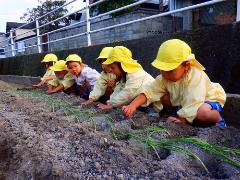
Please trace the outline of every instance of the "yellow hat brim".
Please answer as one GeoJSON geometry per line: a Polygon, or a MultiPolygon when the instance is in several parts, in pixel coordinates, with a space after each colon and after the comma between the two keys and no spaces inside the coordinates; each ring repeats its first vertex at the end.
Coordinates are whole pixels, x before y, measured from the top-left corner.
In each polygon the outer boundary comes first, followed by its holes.
{"type": "Polygon", "coordinates": [[[40,62],[42,63],[55,62],[57,61],[52,60],[48,60],[44,59],[40,62]]]}
{"type": "Polygon", "coordinates": [[[98,57],[97,59],[96,57],[96,60],[101,59],[107,59],[112,51],[113,49],[113,47],[104,47],[101,51],[98,57]]]}
{"type": "Polygon", "coordinates": [[[175,69],[182,63],[180,62],[172,63],[160,62],[160,61],[156,59],[150,64],[156,68],[160,70],[166,71],[170,71],[175,69]]]}
{"type": "MultiPolygon", "coordinates": [[[[170,71],[175,69],[183,63],[181,62],[172,63],[160,62],[159,60],[155,60],[150,64],[156,68],[163,71],[170,71]]],[[[195,66],[197,68],[201,70],[205,70],[205,67],[199,63],[196,59],[193,59],[189,61],[191,65],[191,66],[195,66]]]]}
{"type": "Polygon", "coordinates": [[[66,66],[64,69],[60,68],[57,68],[53,66],[52,67],[51,65],[50,70],[55,71],[64,71],[64,70],[68,71],[68,68],[66,66]]]}
{"type": "Polygon", "coordinates": [[[73,62],[77,62],[82,63],[82,60],[67,60],[66,63],[73,62]]]}
{"type": "Polygon", "coordinates": [[[123,70],[127,73],[134,73],[138,71],[143,69],[141,65],[136,62],[123,62],[125,63],[121,63],[121,66],[123,70]]]}
{"type": "Polygon", "coordinates": [[[107,59],[109,57],[103,56],[99,56],[99,58],[98,56],[96,60],[103,59],[107,59]]]}
{"type": "Polygon", "coordinates": [[[66,63],[71,62],[77,62],[82,63],[82,58],[76,54],[70,54],[66,59],[66,63]]]}
{"type": "MultiPolygon", "coordinates": [[[[121,66],[124,71],[125,72],[129,73],[133,73],[143,69],[141,65],[134,60],[129,61],[131,60],[124,62],[120,62],[121,66]]],[[[116,62],[118,61],[114,61],[111,59],[108,59],[102,63],[106,65],[107,65],[111,64],[115,62],[116,62]]]]}
{"type": "Polygon", "coordinates": [[[206,70],[204,66],[195,59],[191,59],[193,60],[190,60],[190,64],[193,66],[194,66],[199,69],[204,71],[205,70],[206,70]]]}
{"type": "Polygon", "coordinates": [[[112,59],[108,59],[101,64],[103,64],[108,65],[114,63],[115,62],[117,62],[112,59]]]}

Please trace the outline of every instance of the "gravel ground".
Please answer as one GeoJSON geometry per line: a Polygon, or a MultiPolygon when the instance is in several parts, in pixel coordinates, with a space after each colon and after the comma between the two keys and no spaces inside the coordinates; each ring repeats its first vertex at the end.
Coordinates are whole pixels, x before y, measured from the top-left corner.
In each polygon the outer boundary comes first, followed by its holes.
{"type": "MultiPolygon", "coordinates": [[[[207,128],[196,128],[186,125],[175,125],[170,123],[166,123],[163,119],[149,117],[145,114],[140,112],[130,121],[125,119],[120,110],[116,110],[107,112],[96,111],[95,106],[82,108],[84,113],[77,118],[72,115],[68,115],[64,110],[54,105],[52,106],[46,105],[46,97],[30,97],[25,96],[29,90],[26,90],[24,95],[13,89],[18,86],[0,82],[0,179],[108,179],[221,179],[239,179],[240,175],[239,170],[231,165],[218,159],[212,155],[189,144],[182,144],[182,146],[197,153],[209,171],[208,174],[197,160],[183,154],[163,149],[156,150],[160,157],[158,157],[154,150],[148,148],[142,143],[133,138],[120,139],[116,140],[110,130],[113,126],[120,132],[134,132],[147,127],[152,123],[164,128],[169,132],[156,135],[152,138],[159,139],[164,139],[172,137],[198,137],[210,143],[239,149],[240,145],[240,130],[234,127],[222,128],[214,126],[207,128]],[[85,115],[90,112],[94,112],[93,116],[89,118],[85,115]]],[[[76,97],[67,96],[61,93],[48,98],[51,99],[59,99],[74,106],[79,104],[80,99],[76,97]]]]}

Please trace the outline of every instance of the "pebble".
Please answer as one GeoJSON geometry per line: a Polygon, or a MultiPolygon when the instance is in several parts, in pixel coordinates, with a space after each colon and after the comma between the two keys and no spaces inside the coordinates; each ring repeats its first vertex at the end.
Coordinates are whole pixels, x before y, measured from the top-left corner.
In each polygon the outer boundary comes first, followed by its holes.
{"type": "Polygon", "coordinates": [[[156,176],[154,177],[162,175],[163,171],[162,173],[162,170],[158,170],[160,171],[155,171],[153,174],[153,176],[156,176]]]}
{"type": "Polygon", "coordinates": [[[118,174],[117,177],[117,179],[122,180],[124,180],[124,175],[122,174],[118,174]]]}
{"type": "Polygon", "coordinates": [[[97,179],[101,180],[102,178],[102,176],[101,175],[97,175],[97,178],[95,179],[99,180],[97,179]]]}
{"type": "Polygon", "coordinates": [[[85,162],[82,160],[80,160],[79,163],[81,167],[84,167],[85,166],[85,162]]]}
{"type": "Polygon", "coordinates": [[[146,170],[145,168],[144,173],[146,173],[147,175],[148,171],[147,168],[146,170]]]}
{"type": "Polygon", "coordinates": [[[100,169],[101,167],[100,163],[96,162],[95,163],[95,167],[96,169],[100,169]]]}
{"type": "Polygon", "coordinates": [[[59,176],[60,175],[62,170],[61,169],[61,168],[56,166],[56,168],[54,165],[52,172],[53,176],[59,176]]]}
{"type": "Polygon", "coordinates": [[[104,179],[108,178],[108,175],[107,174],[103,174],[103,178],[106,178],[104,179]]]}
{"type": "Polygon", "coordinates": [[[86,162],[91,162],[91,159],[87,157],[85,159],[86,162]]]}

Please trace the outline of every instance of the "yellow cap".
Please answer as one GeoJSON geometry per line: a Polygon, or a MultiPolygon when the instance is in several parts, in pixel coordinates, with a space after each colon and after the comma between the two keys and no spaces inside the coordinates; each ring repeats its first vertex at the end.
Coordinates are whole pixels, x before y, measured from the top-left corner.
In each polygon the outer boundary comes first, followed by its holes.
{"type": "Polygon", "coordinates": [[[205,68],[195,59],[195,55],[191,53],[191,49],[188,44],[187,45],[184,41],[177,39],[173,39],[171,40],[165,41],[160,47],[156,58],[152,63],[153,66],[158,69],[165,71],[170,71],[177,68],[180,65],[184,62],[187,61],[189,61],[191,65],[196,67],[200,69],[201,70],[205,70],[205,68]]]}
{"type": "Polygon", "coordinates": [[[113,49],[113,47],[104,47],[100,53],[99,58],[98,56],[97,60],[100,59],[106,59],[110,56],[109,55],[113,49]]]}
{"type": "Polygon", "coordinates": [[[58,60],[60,61],[57,61],[54,65],[50,67],[50,70],[57,71],[64,71],[64,70],[68,71],[67,64],[66,66],[66,61],[62,60],[58,60]]]}
{"type": "Polygon", "coordinates": [[[137,62],[136,60],[132,59],[132,54],[130,50],[123,46],[117,46],[113,48],[113,49],[110,53],[108,59],[102,64],[107,64],[105,65],[111,64],[115,62],[120,62],[123,70],[128,73],[132,73],[136,72],[140,70],[142,70],[142,66],[138,63],[137,62]]]}
{"type": "Polygon", "coordinates": [[[82,61],[81,57],[76,54],[71,54],[66,58],[66,62],[78,62],[82,63],[82,61]]]}
{"type": "Polygon", "coordinates": [[[41,63],[54,62],[58,61],[58,59],[56,55],[51,53],[46,55],[45,54],[43,61],[42,59],[41,63]]]}

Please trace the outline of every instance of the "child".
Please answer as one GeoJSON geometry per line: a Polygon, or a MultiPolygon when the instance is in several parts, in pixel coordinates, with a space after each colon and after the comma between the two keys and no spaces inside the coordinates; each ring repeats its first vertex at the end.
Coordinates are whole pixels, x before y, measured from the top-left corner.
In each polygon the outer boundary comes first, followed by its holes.
{"type": "Polygon", "coordinates": [[[40,82],[36,85],[31,85],[36,88],[40,87],[49,81],[53,79],[54,79],[55,76],[54,71],[50,70],[50,67],[53,66],[53,65],[58,59],[56,55],[54,54],[47,54],[41,62],[45,67],[46,68],[46,72],[43,77],[42,77],[40,82]]]}
{"type": "Polygon", "coordinates": [[[220,125],[225,126],[225,123],[220,114],[226,100],[226,95],[222,87],[216,83],[212,83],[204,71],[205,69],[195,58],[194,54],[191,53],[191,48],[183,41],[177,39],[173,39],[165,42],[160,46],[157,57],[152,63],[153,66],[160,70],[161,73],[150,86],[144,88],[135,100],[129,105],[122,108],[124,114],[128,117],[132,117],[135,112],[137,107],[159,101],[158,111],[164,107],[166,108],[179,107],[176,117],[172,116],[168,117],[168,121],[176,123],[191,123],[202,125],[220,123],[220,125]]]}
{"type": "Polygon", "coordinates": [[[102,66],[103,71],[102,71],[100,76],[95,83],[92,91],[90,92],[89,99],[88,101],[82,103],[82,105],[87,105],[91,104],[95,101],[106,102],[106,100],[108,100],[113,91],[113,89],[115,85],[116,76],[112,73],[111,72],[111,68],[107,65],[101,64],[105,61],[106,61],[109,55],[113,48],[114,47],[107,47],[103,48],[97,60],[102,66]]]}
{"type": "Polygon", "coordinates": [[[103,104],[99,104],[97,107],[100,109],[111,109],[115,107],[117,107],[128,104],[130,102],[138,95],[138,90],[144,85],[146,85],[154,81],[154,78],[146,72],[144,71],[142,67],[137,61],[132,59],[132,54],[130,50],[125,47],[121,46],[118,46],[114,47],[108,58],[103,64],[108,65],[111,67],[113,73],[116,75],[117,79],[116,78],[117,84],[114,90],[114,91],[107,102],[107,105],[103,104]]]}
{"type": "Polygon", "coordinates": [[[70,54],[66,59],[67,66],[74,77],[76,82],[78,86],[80,97],[86,100],[88,100],[90,91],[91,91],[93,87],[95,82],[100,76],[100,74],[94,69],[93,69],[82,63],[82,59],[76,54],[70,54]]]}
{"type": "Polygon", "coordinates": [[[66,67],[66,63],[64,60],[60,60],[58,61],[49,69],[53,70],[56,76],[56,78],[48,82],[49,86],[49,88],[47,92],[49,94],[51,94],[63,91],[64,92],[68,94],[75,94],[76,92],[76,86],[74,78],[68,70],[67,65],[66,67]]]}

